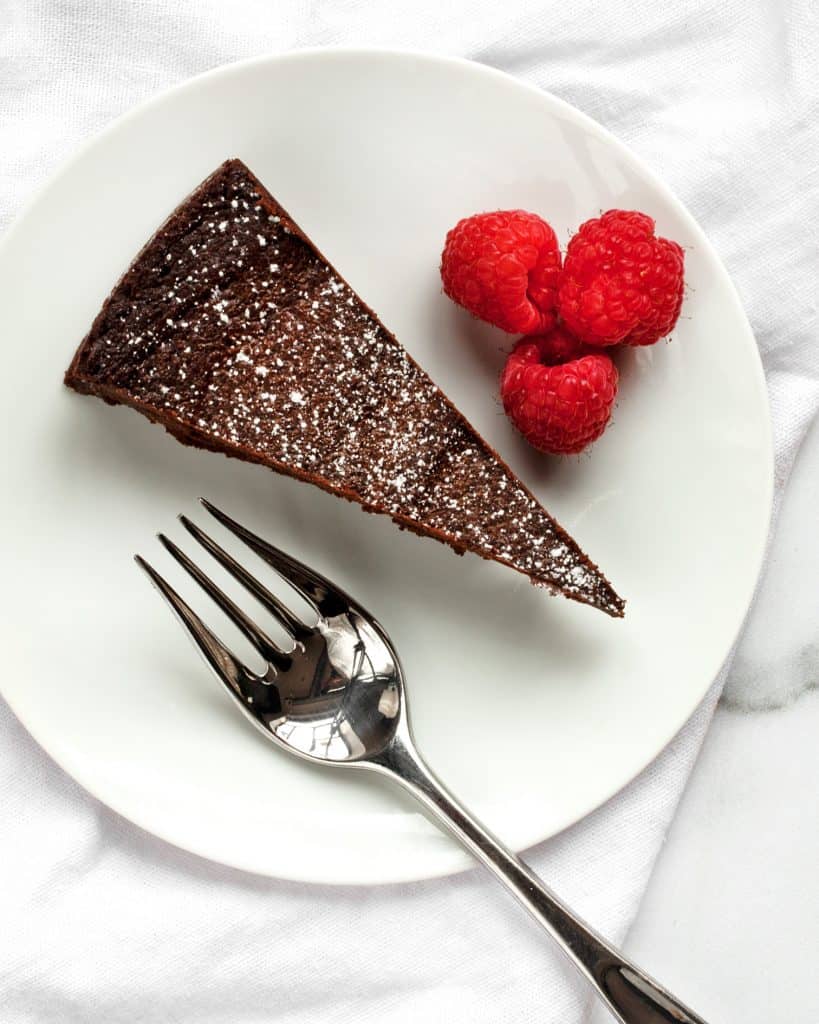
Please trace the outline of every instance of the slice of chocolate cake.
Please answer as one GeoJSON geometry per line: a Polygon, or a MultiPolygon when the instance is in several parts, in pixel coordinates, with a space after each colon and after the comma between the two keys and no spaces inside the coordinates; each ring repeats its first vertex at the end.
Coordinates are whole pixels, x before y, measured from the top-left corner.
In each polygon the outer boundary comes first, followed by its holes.
{"type": "Polygon", "coordinates": [[[226,162],[178,207],[138,256],[109,297],[66,372],[65,381],[73,389],[132,407],[161,424],[182,442],[262,464],[392,517],[399,526],[510,566],[540,584],[620,617],[624,604],[601,573],[549,515],[240,161],[226,162]]]}

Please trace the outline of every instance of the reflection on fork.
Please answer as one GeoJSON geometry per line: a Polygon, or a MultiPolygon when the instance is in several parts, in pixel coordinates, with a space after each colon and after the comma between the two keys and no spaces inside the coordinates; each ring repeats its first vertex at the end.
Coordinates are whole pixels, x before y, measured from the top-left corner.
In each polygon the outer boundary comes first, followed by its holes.
{"type": "Polygon", "coordinates": [[[353,761],[386,745],[392,736],[399,704],[397,657],[384,634],[373,628],[370,618],[347,597],[318,575],[239,526],[210,504],[202,502],[215,517],[234,532],[274,569],[286,570],[291,581],[319,616],[313,625],[308,625],[201,529],[186,517],[180,518],[187,531],[291,634],[292,648],[284,651],[169,538],[160,534],[163,545],[226,614],[265,659],[265,671],[255,674],[225,646],[171,587],[141,557],[137,559],[185,625],[205,657],[246,715],[267,734],[297,752],[323,760],[353,761]]]}
{"type": "MultiPolygon", "coordinates": [[[[322,575],[263,540],[203,499],[205,509],[282,577],[312,608],[316,619],[312,626],[299,617],[244,567],[187,517],[180,518],[187,531],[290,634],[291,647],[283,649],[170,539],[160,534],[162,544],[220,608],[264,659],[264,671],[254,673],[214,633],[154,568],[138,555],[137,561],[166,599],[235,704],[265,736],[290,753],[321,764],[373,770],[401,784],[496,876],[556,941],[621,1024],[702,1024],[706,1023],[577,917],[519,858],[500,843],[446,789],[425,764],[416,750],[407,714],[404,680],[400,662],[386,631],[370,613],[322,575]]],[[[476,738],[476,756],[492,755],[492,734],[476,738]]]]}

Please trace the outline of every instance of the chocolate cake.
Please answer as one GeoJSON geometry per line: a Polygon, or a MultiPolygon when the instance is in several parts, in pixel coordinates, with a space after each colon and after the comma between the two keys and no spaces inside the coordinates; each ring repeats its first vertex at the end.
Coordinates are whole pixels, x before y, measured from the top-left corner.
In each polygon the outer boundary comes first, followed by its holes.
{"type": "Polygon", "coordinates": [[[401,527],[510,566],[537,583],[621,617],[624,603],[605,578],[472,427],[246,167],[236,159],[222,165],[180,205],[147,244],[111,293],[64,376],[68,387],[134,408],[162,425],[181,442],[261,464],[361,504],[366,511],[387,514],[401,527]]]}

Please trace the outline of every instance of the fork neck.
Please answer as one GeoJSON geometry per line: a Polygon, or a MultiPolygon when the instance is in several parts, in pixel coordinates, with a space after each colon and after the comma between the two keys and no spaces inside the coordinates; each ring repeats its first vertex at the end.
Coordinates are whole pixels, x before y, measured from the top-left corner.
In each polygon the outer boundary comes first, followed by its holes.
{"type": "Polygon", "coordinates": [[[417,749],[409,728],[399,730],[389,747],[369,761],[368,765],[392,777],[406,789],[441,823],[481,861],[494,871],[529,873],[522,861],[504,847],[448,790],[427,765],[417,749]]]}

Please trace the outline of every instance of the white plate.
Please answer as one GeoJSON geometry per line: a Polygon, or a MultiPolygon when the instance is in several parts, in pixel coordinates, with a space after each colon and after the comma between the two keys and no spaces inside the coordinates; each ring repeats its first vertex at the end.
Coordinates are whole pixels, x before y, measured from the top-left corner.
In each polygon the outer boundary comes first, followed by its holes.
{"type": "Polygon", "coordinates": [[[434,57],[380,52],[314,51],[232,65],[190,81],[122,118],[86,146],[26,209],[0,250],[0,330],[4,348],[0,395],[6,490],[3,548],[3,695],[41,745],[91,793],[137,824],[186,849],[228,864],[292,879],[347,883],[416,879],[456,871],[470,863],[461,851],[380,780],[312,768],[272,749],[228,705],[180,630],[130,559],[138,549],[192,594],[152,536],[160,527],[180,536],[173,517],[204,493],[243,521],[334,577],[381,617],[404,659],[417,738],[432,765],[492,829],[518,850],[551,836],[609,798],[659,753],[700,701],[735,637],[754,587],[766,538],[772,485],[772,453],[765,391],[754,339],[725,271],[694,220],[660,182],[603,129],[564,103],[484,66],[434,57]],[[114,281],[159,222],[188,191],[229,155],[245,160],[472,421],[603,568],[629,603],[624,622],[536,590],[515,573],[397,530],[389,521],[260,468],[185,448],[136,414],[67,392],[61,374],[114,281]],[[546,216],[562,239],[585,218],[614,206],[645,210],[657,219],[658,230],[687,246],[688,298],[672,342],[623,356],[620,400],[610,429],[588,456],[557,461],[527,449],[498,410],[496,380],[508,339],[459,312],[440,292],[437,264],[445,232],[461,216],[486,208],[523,207],[546,216]]]}

